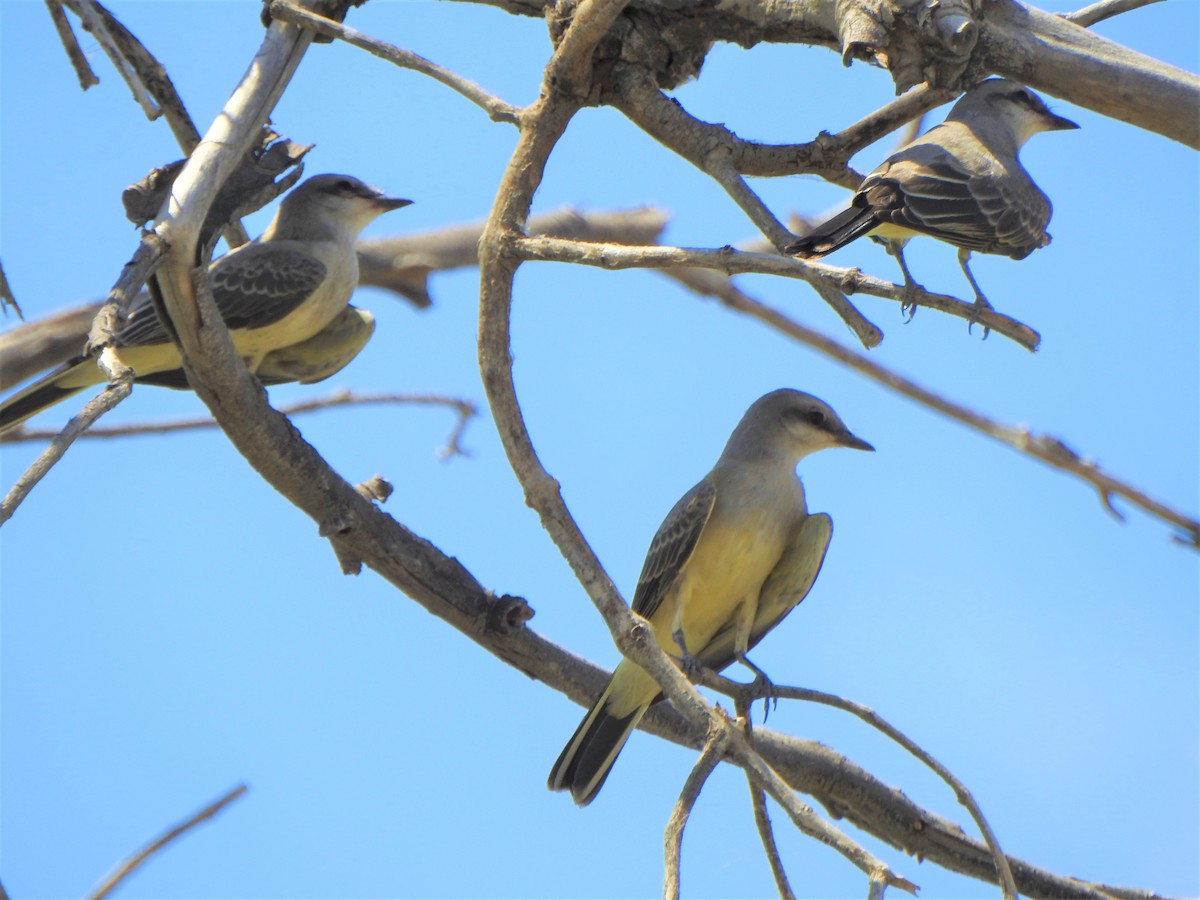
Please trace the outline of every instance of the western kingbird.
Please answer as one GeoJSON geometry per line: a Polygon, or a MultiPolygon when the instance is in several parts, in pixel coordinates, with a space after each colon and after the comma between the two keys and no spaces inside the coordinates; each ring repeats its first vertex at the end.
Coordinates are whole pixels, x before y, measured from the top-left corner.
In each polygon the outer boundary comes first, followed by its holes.
{"type": "MultiPolygon", "coordinates": [[[[714,468],[673,507],[653,538],[634,595],[632,610],[650,621],[658,644],[687,668],[698,663],[717,671],[739,659],[765,680],[765,676],[745,655],[807,595],[820,570],[832,531],[832,520],[825,514],[808,515],[803,486],[794,472],[799,459],[826,447],[875,448],[850,432],[830,406],[810,395],[785,388],[767,394],[753,404],[736,427],[714,468]]],[[[660,697],[661,687],[643,668],[625,658],[554,764],[547,783],[551,790],[569,790],[577,805],[587,805],[599,791],[623,745],[648,708],[660,697]]]]}
{"type": "Polygon", "coordinates": [[[1004,79],[989,79],[972,86],[956,103],[945,120],[898,151],[864,179],[847,210],[837,214],[785,248],[786,253],[803,258],[819,258],[868,233],[884,241],[901,266],[907,286],[915,286],[903,256],[903,245],[915,235],[928,235],[959,247],[959,262],[973,289],[978,306],[989,306],[967,264],[972,251],[1008,256],[1019,261],[1052,240],[1045,230],[1052,213],[1051,203],[1018,161],[1019,148],[1038,132],[1078,128],[1078,124],[1052,113],[1037,95],[1020,85],[1004,79]]]}
{"type": "MultiPolygon", "coordinates": [[[[316,381],[342,368],[368,339],[374,322],[369,313],[349,317],[346,306],[359,280],[355,242],[362,229],[382,213],[411,204],[409,200],[390,197],[350,176],[327,174],[309,178],[285,197],[263,236],[215,260],[208,271],[214,300],[248,369],[256,373],[276,354],[264,374],[272,384],[285,380],[316,381]],[[298,361],[296,355],[328,353],[321,359],[310,355],[298,361]],[[350,353],[348,343],[361,343],[350,353]],[[300,370],[304,377],[287,375],[300,370]]],[[[136,381],[172,387],[187,387],[180,352],[149,301],[134,306],[124,326],[115,336],[117,358],[136,372],[136,381]]],[[[0,404],[0,431],[13,427],[43,409],[105,379],[92,358],[81,354],[0,404]]]]}

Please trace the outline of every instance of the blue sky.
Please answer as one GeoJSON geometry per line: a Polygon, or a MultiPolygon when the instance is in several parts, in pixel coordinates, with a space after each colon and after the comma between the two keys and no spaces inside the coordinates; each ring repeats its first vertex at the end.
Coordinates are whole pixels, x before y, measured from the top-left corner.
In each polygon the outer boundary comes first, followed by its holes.
{"type": "MultiPolygon", "coordinates": [[[[583,710],[488,656],[371,573],[346,579],[313,524],[262,483],[218,433],[78,443],[0,534],[0,878],[14,898],[76,897],[147,839],[243,780],[249,796],[162,854],[125,885],[123,897],[650,897],[661,892],[662,829],[694,754],[644,735],[634,736],[597,801],[584,811],[544,788],[545,775],[583,710]]],[[[873,707],[925,747],[970,786],[1006,850],[1058,873],[1178,895],[1200,895],[1200,587],[1196,554],[1171,542],[1168,528],[1118,501],[1129,520],[1119,525],[1085,485],[1010,451],[654,274],[528,264],[518,273],[514,323],[515,378],[534,442],[593,547],[627,597],[661,516],[709,468],[746,405],[784,385],[822,396],[878,453],[823,452],[800,465],[812,509],[829,511],[837,529],[814,592],[754,653],[775,681],[834,691],[873,707]]],[[[1197,300],[1200,174],[1193,150],[1048,97],[1083,129],[1035,137],[1021,157],[1054,202],[1053,245],[1022,261],[976,256],[972,267],[994,304],[1043,333],[1036,355],[926,310],[905,326],[895,303],[857,298],[887,337],[871,358],[1000,420],[1056,435],[1115,474],[1194,516],[1200,508],[1200,324],[1197,300]]],[[[136,245],[119,203],[123,187],[179,154],[164,123],[147,123],[92,39],[81,35],[102,85],[82,94],[40,2],[0,0],[0,259],[28,317],[102,296],[136,245]]],[[[524,502],[486,414],[465,435],[470,458],[436,459],[453,419],[446,411],[415,407],[334,411],[297,421],[305,436],[352,482],[380,472],[397,486],[385,510],[462,562],[488,588],[528,598],[537,631],[609,667],[618,657],[601,620],[524,502]]],[[[336,43],[312,49],[273,118],[280,133],[315,146],[307,172],[349,172],[417,202],[374,223],[368,236],[435,228],[485,217],[516,134],[438,84],[336,43]]],[[[710,248],[753,238],[753,227],[717,186],[610,111],[581,112],[550,162],[534,211],[659,206],[672,214],[666,242],[710,248]]],[[[847,125],[892,98],[888,75],[811,47],[719,47],[677,98],[694,114],[762,142],[795,142],[847,125]]],[[[433,276],[434,307],[421,313],[377,290],[356,295],[380,322],[372,344],[326,385],[271,389],[280,403],[343,388],[451,393],[484,405],[475,356],[478,276],[471,270],[433,276]]],[[[351,13],[350,24],[457,70],[513,104],[532,101],[549,48],[544,25],[481,5],[377,1],[351,13]]],[[[112,10],[163,61],[203,131],[242,73],[260,41],[257,2],[111,3],[112,10]]],[[[696,898],[772,895],[740,772],[721,768],[706,788],[684,839],[683,892],[696,898]]],[[[788,702],[771,715],[771,727],[827,744],[973,833],[949,790],[885,738],[839,712],[788,702]]],[[[1103,23],[1101,34],[1195,72],[1200,3],[1167,2],[1103,23]]],[[[780,825],[780,845],[799,896],[862,897],[863,877],[837,855],[780,825]]],[[[848,344],[853,338],[807,287],[797,282],[744,277],[746,291],[848,344]]],[[[997,891],[861,838],[929,897],[995,897],[997,891]]],[[[775,213],[822,213],[847,195],[809,176],[753,182],[775,213]]],[[[952,248],[918,240],[908,254],[915,276],[932,288],[968,297],[952,248]]],[[[200,413],[191,395],[139,387],[111,422],[200,413]]],[[[828,260],[895,279],[893,260],[863,241],[828,260]]],[[[10,485],[40,448],[0,448],[0,475],[10,485]]],[[[890,151],[886,138],[854,160],[865,171],[890,151]]],[[[59,425],[75,410],[65,403],[39,422],[59,425]]]]}

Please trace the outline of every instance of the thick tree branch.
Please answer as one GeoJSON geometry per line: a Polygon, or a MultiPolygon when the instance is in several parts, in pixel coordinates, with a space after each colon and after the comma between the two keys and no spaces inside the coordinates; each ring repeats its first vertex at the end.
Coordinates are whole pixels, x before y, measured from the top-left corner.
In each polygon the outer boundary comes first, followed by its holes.
{"type": "Polygon", "coordinates": [[[1012,2],[990,3],[979,41],[985,68],[1101,114],[1157,133],[1200,150],[1200,116],[1184,114],[1180,111],[1200,109],[1200,77],[1127,48],[1060,17],[1012,2]]]}
{"type": "MultiPolygon", "coordinates": [[[[1054,96],[1200,149],[1200,123],[1195,115],[1179,115],[1179,111],[1200,108],[1200,77],[1112,42],[1066,20],[1010,0],[993,0],[983,5],[976,48],[950,88],[959,89],[992,73],[1014,79],[1054,96]]],[[[656,32],[677,42],[663,49],[661,56],[702,54],[713,41],[725,41],[749,48],[761,42],[806,44],[841,49],[838,14],[839,0],[793,0],[787,3],[764,3],[753,0],[707,4],[681,4],[671,0],[632,0],[629,13],[649,17],[656,32]]],[[[539,0],[461,0],[487,3],[517,14],[541,17],[547,4],[539,0]]],[[[914,16],[925,4],[910,4],[914,16]]]]}

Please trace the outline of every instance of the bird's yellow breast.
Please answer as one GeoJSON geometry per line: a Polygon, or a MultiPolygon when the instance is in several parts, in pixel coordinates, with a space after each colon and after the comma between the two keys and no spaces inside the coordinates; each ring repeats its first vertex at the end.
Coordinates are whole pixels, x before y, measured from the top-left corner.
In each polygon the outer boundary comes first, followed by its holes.
{"type": "Polygon", "coordinates": [[[676,625],[682,631],[688,652],[694,655],[704,648],[717,632],[734,618],[743,603],[757,604],[758,595],[763,583],[781,558],[786,542],[786,529],[772,522],[759,522],[741,515],[731,522],[715,515],[707,524],[690,559],[653,619],[656,639],[666,651],[679,656],[680,650],[672,635],[676,625]]]}

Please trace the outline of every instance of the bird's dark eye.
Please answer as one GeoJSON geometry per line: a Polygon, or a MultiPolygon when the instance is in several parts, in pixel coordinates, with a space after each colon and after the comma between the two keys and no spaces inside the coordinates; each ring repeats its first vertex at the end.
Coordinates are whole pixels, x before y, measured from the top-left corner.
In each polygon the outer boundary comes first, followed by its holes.
{"type": "Polygon", "coordinates": [[[354,182],[349,179],[342,179],[337,182],[335,186],[338,191],[348,194],[354,194],[358,193],[358,187],[354,182]]]}
{"type": "Polygon", "coordinates": [[[821,410],[815,409],[794,409],[785,414],[787,417],[794,420],[804,422],[815,427],[820,428],[826,427],[827,419],[826,415],[821,410]]]}

